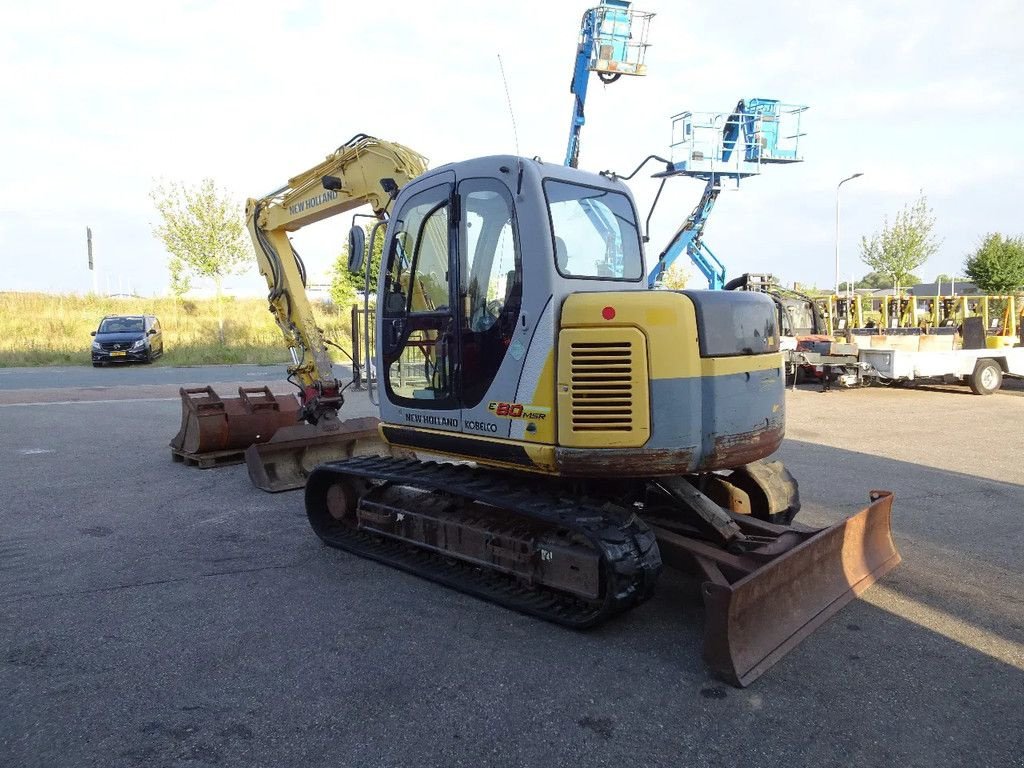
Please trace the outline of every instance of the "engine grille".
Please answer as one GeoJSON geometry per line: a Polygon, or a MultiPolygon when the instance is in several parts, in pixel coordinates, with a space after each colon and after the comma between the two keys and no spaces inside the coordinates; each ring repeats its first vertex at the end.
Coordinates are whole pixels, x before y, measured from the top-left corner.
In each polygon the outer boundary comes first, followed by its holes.
{"type": "Polygon", "coordinates": [[[631,431],[633,427],[633,405],[632,390],[633,364],[632,345],[627,341],[614,342],[578,342],[570,344],[571,366],[571,389],[572,425],[573,431],[631,431]]]}
{"type": "Polygon", "coordinates": [[[637,446],[645,443],[649,435],[649,411],[647,359],[645,337],[635,328],[564,329],[560,336],[559,363],[559,442],[563,445],[577,445],[590,447],[637,446]]]}

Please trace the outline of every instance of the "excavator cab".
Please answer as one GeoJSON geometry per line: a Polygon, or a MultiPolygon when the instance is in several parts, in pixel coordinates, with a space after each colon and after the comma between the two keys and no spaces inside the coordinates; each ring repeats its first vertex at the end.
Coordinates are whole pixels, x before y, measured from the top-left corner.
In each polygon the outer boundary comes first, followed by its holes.
{"type": "Polygon", "coordinates": [[[382,433],[389,443],[412,450],[430,450],[557,475],[585,475],[607,464],[606,472],[628,476],[651,472],[652,461],[664,472],[682,473],[732,468],[740,453],[754,461],[771,453],[782,439],[784,403],[774,306],[768,298],[752,293],[648,291],[646,283],[641,236],[634,201],[625,183],[583,171],[505,155],[461,162],[424,174],[401,192],[388,228],[378,296],[377,345],[382,433]],[[702,355],[727,374],[701,376],[702,355]],[[685,330],[700,325],[706,330],[700,339],[685,330]],[[619,449],[613,456],[597,446],[619,449]]]}

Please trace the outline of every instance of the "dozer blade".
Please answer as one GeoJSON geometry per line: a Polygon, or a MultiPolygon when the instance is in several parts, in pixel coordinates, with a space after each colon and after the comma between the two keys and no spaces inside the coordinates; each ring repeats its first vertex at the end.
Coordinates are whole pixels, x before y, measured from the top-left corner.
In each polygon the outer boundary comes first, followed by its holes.
{"type": "Polygon", "coordinates": [[[891,531],[892,494],[888,492],[872,492],[873,503],[845,521],[815,533],[793,548],[733,584],[707,582],[703,586],[706,615],[704,656],[711,669],[734,685],[745,687],[843,607],[901,562],[891,531]]]}
{"type": "Polygon", "coordinates": [[[253,444],[270,440],[279,429],[294,425],[298,422],[300,406],[295,395],[274,395],[268,387],[238,387],[239,398],[221,398],[210,386],[196,388],[181,388],[182,418],[179,431],[170,444],[173,451],[198,459],[205,455],[234,451],[241,452],[253,444]]]}
{"type": "Polygon", "coordinates": [[[854,598],[899,564],[901,559],[893,541],[891,529],[892,493],[885,491],[871,491],[872,504],[845,521],[825,529],[803,530],[751,520],[745,515],[732,515],[735,520],[775,540],[761,549],[738,556],[656,527],[661,554],[677,561],[692,557],[707,580],[701,585],[705,606],[704,659],[712,670],[724,680],[741,688],[748,685],[854,598]]]}
{"type": "Polygon", "coordinates": [[[279,430],[269,442],[252,444],[246,450],[245,457],[250,479],[256,487],[269,492],[280,492],[304,487],[308,475],[318,464],[363,455],[396,455],[378,433],[379,418],[365,417],[343,421],[325,420],[316,425],[302,424],[279,430]]]}

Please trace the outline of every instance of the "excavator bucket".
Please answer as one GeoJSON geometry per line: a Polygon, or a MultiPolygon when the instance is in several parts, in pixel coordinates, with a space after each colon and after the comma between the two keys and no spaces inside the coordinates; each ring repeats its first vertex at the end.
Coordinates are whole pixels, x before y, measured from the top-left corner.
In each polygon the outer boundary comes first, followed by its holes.
{"type": "Polygon", "coordinates": [[[266,387],[238,387],[239,398],[221,398],[211,387],[181,388],[182,418],[179,431],[171,441],[170,446],[176,458],[183,459],[199,466],[215,466],[226,458],[241,459],[242,452],[252,444],[269,441],[280,429],[295,425],[298,421],[300,406],[297,398],[292,395],[275,395],[266,387]]]}
{"type": "Polygon", "coordinates": [[[872,491],[872,504],[844,522],[820,530],[802,530],[751,520],[745,515],[732,515],[737,522],[772,541],[760,550],[739,556],[658,529],[658,537],[663,556],[674,552],[678,557],[684,552],[694,559],[707,580],[701,585],[705,606],[704,658],[713,671],[728,682],[739,687],[747,686],[850,601],[899,564],[901,559],[891,535],[892,494],[886,491],[872,491]]]}
{"type": "Polygon", "coordinates": [[[250,478],[256,487],[269,492],[287,491],[304,487],[308,475],[318,464],[363,455],[397,455],[379,435],[379,418],[366,417],[340,421],[321,421],[318,425],[301,424],[279,430],[269,442],[255,443],[249,446],[244,454],[250,478]]]}

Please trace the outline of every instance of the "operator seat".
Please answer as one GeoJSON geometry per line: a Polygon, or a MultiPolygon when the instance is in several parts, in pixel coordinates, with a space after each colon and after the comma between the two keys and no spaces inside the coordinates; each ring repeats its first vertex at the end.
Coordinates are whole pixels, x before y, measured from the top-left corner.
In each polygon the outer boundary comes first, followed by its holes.
{"type": "Polygon", "coordinates": [[[567,276],[571,274],[568,269],[568,255],[566,243],[562,237],[554,236],[555,246],[555,250],[556,262],[559,272],[563,275],[567,276]]]}

